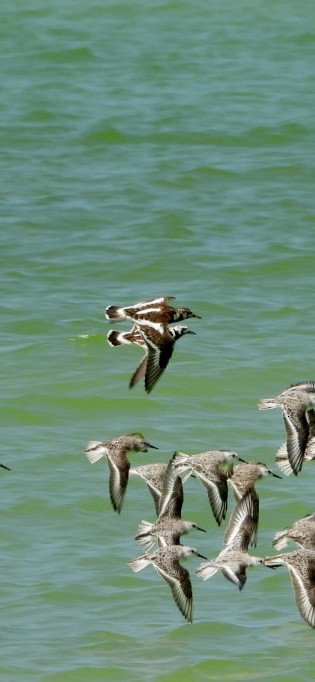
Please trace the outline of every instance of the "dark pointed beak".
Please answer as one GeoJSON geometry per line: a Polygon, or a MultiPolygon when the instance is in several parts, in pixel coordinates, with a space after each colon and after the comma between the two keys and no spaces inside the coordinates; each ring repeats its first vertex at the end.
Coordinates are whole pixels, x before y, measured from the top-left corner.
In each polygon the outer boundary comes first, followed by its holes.
{"type": "Polygon", "coordinates": [[[196,525],[195,528],[200,531],[204,532],[208,532],[206,530],[196,525]]]}
{"type": "Polygon", "coordinates": [[[208,558],[203,555],[202,555],[199,553],[197,553],[197,556],[203,559],[208,560],[208,558]]]}
{"type": "Polygon", "coordinates": [[[145,445],[150,448],[155,449],[159,449],[158,447],[149,443],[150,442],[145,442],[145,445]]]}
{"type": "Polygon", "coordinates": [[[274,477],[279,478],[277,479],[282,479],[282,476],[281,476],[277,474],[271,470],[268,470],[270,474],[274,477]]]}
{"type": "Polygon", "coordinates": [[[196,335],[196,332],[193,331],[189,329],[187,329],[186,334],[191,334],[196,335]]]}
{"type": "Polygon", "coordinates": [[[239,456],[237,456],[238,461],[245,463],[248,463],[248,461],[239,456]]]}
{"type": "Polygon", "coordinates": [[[192,317],[198,319],[202,319],[202,317],[196,314],[193,314],[192,317]]]}
{"type": "Polygon", "coordinates": [[[5,465],[4,465],[0,463],[0,467],[1,467],[9,471],[11,471],[11,469],[5,465]]]}

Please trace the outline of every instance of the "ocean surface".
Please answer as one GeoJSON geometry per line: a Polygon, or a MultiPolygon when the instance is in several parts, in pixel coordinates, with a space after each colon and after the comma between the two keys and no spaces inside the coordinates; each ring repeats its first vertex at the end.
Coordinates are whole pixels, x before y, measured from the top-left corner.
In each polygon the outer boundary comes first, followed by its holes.
{"type": "MultiPolygon", "coordinates": [[[[89,440],[104,440],[137,430],[160,449],[129,457],[134,465],[167,460],[175,450],[194,453],[217,448],[234,449],[244,458],[262,461],[278,472],[274,457],[285,436],[281,411],[260,412],[256,406],[261,397],[272,397],[292,383],[315,378],[314,353],[315,265],[315,95],[314,80],[315,6],[313,1],[151,0],[89,0],[3,0],[1,7],[1,191],[0,272],[1,300],[1,462],[12,470],[0,469],[1,502],[1,639],[0,682],[232,682],[239,681],[306,682],[313,678],[315,661],[314,631],[304,623],[297,610],[287,569],[252,568],[242,593],[219,573],[206,583],[194,575],[199,560],[187,561],[194,592],[194,623],[185,623],[166,585],[152,567],[134,575],[126,562],[142,552],[134,538],[140,520],[155,521],[151,498],[142,480],[130,478],[122,514],[116,515],[110,504],[106,461],[90,465],[83,452],[89,440]],[[103,314],[107,304],[126,305],[163,295],[175,296],[177,306],[190,306],[202,319],[188,321],[195,334],[179,341],[167,370],[149,396],[140,384],[130,392],[127,384],[141,356],[139,348],[110,348],[105,338],[110,326],[103,314]]],[[[271,554],[273,533],[314,509],[315,467],[309,462],[297,477],[269,478],[257,484],[261,508],[257,555],[271,554]]],[[[184,517],[207,529],[207,534],[192,533],[183,541],[211,558],[221,550],[226,521],[219,528],[212,517],[205,490],[192,478],[185,483],[184,517]]]]}

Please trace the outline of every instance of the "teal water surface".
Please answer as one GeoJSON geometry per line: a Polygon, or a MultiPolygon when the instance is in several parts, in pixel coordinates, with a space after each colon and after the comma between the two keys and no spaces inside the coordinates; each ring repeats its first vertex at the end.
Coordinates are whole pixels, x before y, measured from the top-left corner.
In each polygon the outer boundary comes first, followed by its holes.
{"type": "MultiPolygon", "coordinates": [[[[314,183],[314,66],[315,14],[313,2],[216,2],[212,0],[135,2],[81,1],[4,2],[1,11],[2,92],[1,105],[1,196],[0,269],[2,327],[1,411],[2,461],[11,471],[1,470],[1,588],[2,648],[0,678],[4,682],[122,682],[235,681],[307,682],[314,671],[314,632],[299,618],[287,570],[252,569],[242,593],[219,574],[204,584],[194,575],[198,562],[188,562],[194,593],[194,624],[185,624],[166,586],[152,568],[134,575],[126,562],[141,552],[133,537],[141,519],[154,520],[153,504],[141,479],[130,480],[122,513],[116,516],[110,505],[106,463],[89,464],[83,453],[89,440],[104,440],[131,431],[141,431],[160,450],[132,456],[133,464],[167,460],[175,449],[191,453],[217,448],[235,449],[244,458],[263,461],[276,470],[274,457],[285,436],[280,412],[262,413],[256,407],[260,398],[274,396],[291,383],[314,378],[314,183]],[[176,295],[176,304],[190,307],[203,318],[188,322],[197,336],[180,339],[165,373],[149,397],[140,385],[129,392],[128,381],[141,355],[137,348],[109,348],[104,310],[107,304],[127,304],[161,295],[176,295]]],[[[271,554],[273,533],[313,509],[314,468],[310,462],[298,476],[259,482],[261,510],[257,555],[271,554]]],[[[225,525],[216,527],[205,492],[191,479],[185,485],[184,515],[208,530],[206,535],[191,534],[186,541],[210,558],[221,550],[225,525]]]]}

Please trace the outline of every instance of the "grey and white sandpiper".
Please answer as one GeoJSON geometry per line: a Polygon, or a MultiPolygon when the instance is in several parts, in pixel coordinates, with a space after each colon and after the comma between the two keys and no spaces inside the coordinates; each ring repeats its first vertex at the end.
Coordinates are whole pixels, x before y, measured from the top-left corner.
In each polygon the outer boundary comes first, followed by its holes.
{"type": "MultiPolygon", "coordinates": [[[[308,436],[303,458],[302,465],[305,463],[315,459],[315,405],[312,404],[306,408],[305,415],[308,426],[308,436]]],[[[279,468],[286,477],[293,473],[293,469],[290,463],[287,447],[287,442],[285,442],[278,450],[276,454],[275,460],[279,468]]]]}
{"type": "Polygon", "coordinates": [[[145,547],[145,551],[150,551],[156,542],[158,547],[162,547],[170,545],[179,545],[180,543],[181,536],[188,533],[192,530],[206,531],[194,522],[182,519],[183,518],[174,518],[170,516],[163,516],[157,520],[154,524],[146,521],[142,521],[139,526],[135,539],[137,542],[145,547]]]}
{"type": "Polygon", "coordinates": [[[181,536],[194,529],[207,532],[194,522],[182,519],[181,513],[183,502],[183,490],[181,478],[178,475],[174,465],[176,454],[175,452],[169,461],[164,474],[159,509],[159,515],[157,520],[154,524],[143,520],[138,528],[137,534],[135,538],[139,543],[146,546],[146,551],[150,550],[156,541],[160,548],[166,545],[180,544],[180,540],[181,536]]]}
{"type": "MultiPolygon", "coordinates": [[[[270,399],[262,399],[258,404],[259,410],[272,409],[280,407],[282,411],[286,435],[286,443],[279,448],[276,456],[276,460],[280,468],[286,473],[290,473],[290,469],[286,466],[285,460],[287,455],[290,467],[296,476],[302,468],[309,437],[309,419],[306,413],[308,408],[314,406],[315,396],[315,381],[302,382],[292,385],[274,398],[270,399]]],[[[313,436],[314,434],[314,418],[311,414],[310,418],[313,422],[313,436]]],[[[315,445],[313,440],[313,454],[315,445]]]]}
{"type": "Polygon", "coordinates": [[[175,602],[178,608],[187,621],[192,622],[193,618],[193,600],[192,587],[189,572],[180,564],[180,560],[195,556],[205,559],[196,549],[188,546],[178,545],[173,545],[161,548],[154,552],[140,556],[128,563],[131,568],[134,572],[138,572],[151,564],[163,579],[169,585],[175,602]]]}
{"type": "Polygon", "coordinates": [[[196,315],[188,308],[175,308],[170,304],[174,297],[162,297],[150,301],[142,302],[126,307],[121,307],[113,305],[109,306],[105,309],[105,317],[110,320],[120,321],[125,320],[132,320],[140,325],[144,323],[148,325],[170,324],[191,318],[196,318],[200,319],[200,316],[196,315]]]}
{"type": "Polygon", "coordinates": [[[290,526],[281,531],[275,533],[272,544],[276,549],[281,550],[285,548],[291,540],[296,543],[302,548],[315,550],[315,513],[311,513],[297,520],[290,526]]]}
{"type": "Polygon", "coordinates": [[[194,475],[202,484],[206,488],[211,508],[216,521],[219,526],[226,515],[228,499],[228,486],[227,482],[233,468],[232,461],[234,460],[244,461],[238,456],[236,452],[227,450],[214,450],[190,455],[180,452],[177,453],[174,464],[176,469],[184,482],[190,475],[194,475]]]}
{"type": "Polygon", "coordinates": [[[250,490],[253,489],[256,482],[257,481],[270,475],[281,480],[281,476],[277,474],[267,467],[267,465],[261,462],[250,461],[241,463],[234,466],[232,474],[229,478],[229,482],[232,486],[235,498],[237,502],[250,490]]]}
{"type": "Polygon", "coordinates": [[[174,453],[168,463],[164,474],[161,494],[159,506],[159,518],[167,517],[176,518],[181,518],[181,514],[184,496],[183,489],[182,480],[175,468],[174,464],[176,453],[174,453]]]}
{"type": "Polygon", "coordinates": [[[157,516],[163,516],[180,517],[183,503],[183,488],[181,479],[174,470],[172,463],[173,458],[167,463],[154,463],[133,468],[132,466],[129,471],[129,475],[135,475],[141,477],[145,482],[153,498],[157,516]]]}
{"type": "Polygon", "coordinates": [[[235,543],[237,541],[241,549],[247,550],[249,545],[255,546],[257,545],[257,541],[259,514],[259,498],[254,488],[243,495],[240,501],[236,503],[234,510],[230,516],[224,537],[224,544],[227,545],[235,543]]]}
{"type": "Polygon", "coordinates": [[[225,578],[238,586],[240,590],[244,587],[247,578],[246,573],[246,569],[264,563],[264,558],[249,555],[244,546],[243,538],[238,537],[221,551],[217,557],[207,562],[200,565],[196,571],[197,575],[204,580],[206,580],[213,576],[220,569],[225,578]]]}
{"type": "Polygon", "coordinates": [[[234,466],[232,474],[229,478],[229,483],[233,489],[234,495],[236,502],[236,507],[231,516],[225,535],[225,542],[229,542],[235,533],[235,529],[240,522],[240,518],[244,517],[242,522],[247,528],[247,533],[251,527],[250,545],[256,546],[257,540],[259,517],[259,498],[255,488],[255,482],[270,475],[281,480],[281,476],[275,473],[263,463],[259,462],[244,462],[234,466]]]}
{"type": "Polygon", "coordinates": [[[108,463],[110,475],[109,480],[109,487],[110,497],[114,510],[120,513],[122,506],[128,482],[130,464],[127,455],[130,452],[147,452],[148,448],[159,449],[151,444],[140,434],[131,434],[129,435],[124,435],[114,439],[106,441],[90,441],[85,450],[85,454],[92,464],[98,461],[101,457],[105,457],[108,463]]]}
{"type": "Polygon", "coordinates": [[[158,462],[158,463],[147,464],[136,467],[131,467],[129,470],[129,476],[138,476],[144,480],[147,486],[147,487],[153,498],[156,513],[157,517],[159,514],[160,500],[162,492],[164,475],[167,468],[167,463],[158,462]]]}
{"type": "Polygon", "coordinates": [[[310,549],[299,549],[299,550],[274,556],[269,556],[265,558],[264,562],[267,567],[274,568],[281,566],[286,566],[289,571],[296,601],[297,607],[303,619],[313,628],[315,628],[315,551],[310,549]]]}

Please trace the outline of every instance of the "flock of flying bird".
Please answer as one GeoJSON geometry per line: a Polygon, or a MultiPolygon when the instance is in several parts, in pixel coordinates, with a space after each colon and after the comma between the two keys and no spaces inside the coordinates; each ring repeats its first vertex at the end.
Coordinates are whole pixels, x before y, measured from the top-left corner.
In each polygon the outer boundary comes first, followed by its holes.
{"type": "MultiPolygon", "coordinates": [[[[154,523],[141,521],[134,539],[144,548],[145,553],[127,563],[135,573],[151,564],[169,586],[178,609],[190,623],[193,618],[193,599],[190,575],[180,561],[194,555],[205,560],[194,573],[205,581],[220,570],[224,577],[242,589],[245,585],[247,568],[261,564],[271,568],[285,565],[290,574],[297,606],[302,618],[315,629],[315,512],[297,520],[289,527],[276,533],[272,545],[281,551],[290,541],[295,542],[298,547],[292,551],[262,558],[249,553],[249,547],[256,547],[259,518],[259,498],[254,485],[258,480],[269,475],[282,478],[261,462],[245,462],[235,451],[217,450],[190,455],[176,451],[167,463],[159,462],[131,468],[127,455],[131,452],[145,452],[150,448],[156,448],[140,434],[129,434],[105,442],[91,441],[84,452],[92,464],[104,456],[109,466],[109,489],[111,502],[115,511],[120,514],[130,474],[144,480],[152,497],[157,518],[154,523]],[[236,504],[225,529],[223,548],[216,558],[209,560],[192,547],[181,544],[181,536],[193,530],[204,531],[193,521],[182,519],[183,485],[190,476],[196,478],[206,490],[215,521],[219,526],[227,514],[228,486],[232,488],[236,504]]],[[[197,317],[189,308],[175,308],[172,304],[173,297],[164,297],[127,307],[107,306],[105,316],[108,320],[133,322],[131,330],[126,332],[108,331],[107,339],[110,346],[139,345],[145,353],[131,378],[130,389],[143,378],[145,389],[149,394],[167,366],[174,350],[175,342],[184,335],[192,332],[185,326],[170,324],[197,317]]],[[[258,405],[261,410],[279,408],[282,412],[287,439],[276,454],[276,463],[285,476],[300,473],[304,462],[315,459],[315,381],[305,381],[291,386],[274,398],[261,400],[258,405]]]]}

